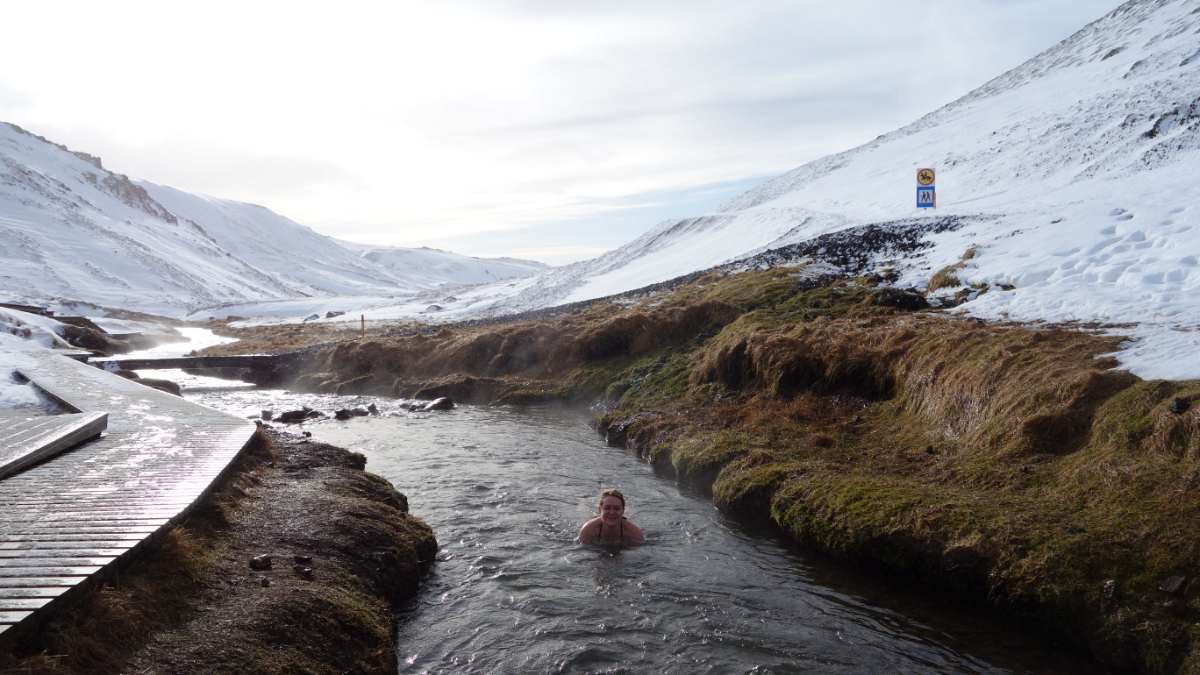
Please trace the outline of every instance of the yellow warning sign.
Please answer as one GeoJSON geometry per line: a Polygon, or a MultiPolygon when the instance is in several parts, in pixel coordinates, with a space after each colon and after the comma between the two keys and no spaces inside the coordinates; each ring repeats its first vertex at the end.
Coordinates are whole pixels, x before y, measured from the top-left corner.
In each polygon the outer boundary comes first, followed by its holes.
{"type": "Polygon", "coordinates": [[[917,170],[917,183],[922,186],[926,186],[933,185],[935,181],[935,171],[931,168],[922,168],[917,170]]]}

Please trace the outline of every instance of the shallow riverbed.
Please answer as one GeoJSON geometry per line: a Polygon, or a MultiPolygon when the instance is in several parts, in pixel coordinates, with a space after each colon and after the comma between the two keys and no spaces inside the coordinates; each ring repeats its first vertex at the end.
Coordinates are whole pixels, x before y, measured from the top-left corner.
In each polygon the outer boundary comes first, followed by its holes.
{"type": "MultiPolygon", "coordinates": [[[[399,611],[399,672],[757,672],[1082,672],[1071,656],[972,610],[794,549],[774,536],[724,516],[708,500],[656,475],[627,451],[607,447],[588,427],[585,414],[548,408],[533,410],[464,406],[442,413],[409,413],[401,401],[214,387],[215,380],[182,376],[187,398],[243,416],[308,406],[324,411],[376,403],[383,414],[340,422],[328,418],[303,425],[315,438],[365,453],[369,470],[386,477],[408,496],[413,511],[434,527],[442,548],[420,594],[399,611]],[[648,533],[646,546],[616,553],[573,543],[580,524],[594,513],[600,487],[617,486],[630,498],[627,515],[648,533]]],[[[178,377],[183,374],[146,371],[146,375],[178,377]]]]}
{"type": "MultiPolygon", "coordinates": [[[[414,512],[433,525],[443,548],[420,596],[401,611],[398,658],[401,672],[622,672],[902,672],[1025,671],[1064,672],[1070,663],[1042,645],[971,612],[949,608],[891,583],[840,570],[836,563],[795,552],[768,532],[757,532],[719,513],[706,498],[683,491],[625,451],[606,447],[578,413],[549,410],[525,411],[465,406],[443,413],[411,414],[394,402],[379,402],[384,416],[305,424],[315,438],[365,453],[369,469],[389,479],[409,497],[414,512]],[[573,543],[580,524],[593,514],[601,486],[619,486],[630,499],[627,515],[648,532],[647,546],[613,553],[573,543]]],[[[367,403],[360,399],[243,392],[224,395],[209,391],[206,402],[249,415],[255,394],[291,400],[279,410],[303,403],[324,410],[367,403]]]]}

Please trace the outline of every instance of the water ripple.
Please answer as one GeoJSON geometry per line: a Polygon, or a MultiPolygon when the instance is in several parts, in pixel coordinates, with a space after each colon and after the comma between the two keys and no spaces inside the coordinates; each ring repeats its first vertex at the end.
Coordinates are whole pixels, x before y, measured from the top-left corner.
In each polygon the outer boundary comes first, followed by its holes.
{"type": "MultiPolygon", "coordinates": [[[[576,414],[548,411],[530,414],[499,408],[460,407],[448,413],[411,415],[397,402],[377,402],[385,415],[305,424],[315,438],[365,453],[370,470],[390,479],[409,498],[413,511],[434,527],[443,548],[419,595],[400,610],[397,664],[401,673],[516,672],[664,673],[1071,672],[1073,664],[1043,644],[978,615],[799,553],[767,534],[726,518],[705,499],[682,492],[625,451],[605,447],[576,414]],[[573,543],[579,524],[592,515],[601,486],[619,486],[629,498],[629,515],[648,532],[648,545],[614,553],[573,543]]],[[[199,393],[202,403],[229,410],[287,409],[304,405],[326,410],[370,404],[365,398],[236,391],[199,393]]]]}

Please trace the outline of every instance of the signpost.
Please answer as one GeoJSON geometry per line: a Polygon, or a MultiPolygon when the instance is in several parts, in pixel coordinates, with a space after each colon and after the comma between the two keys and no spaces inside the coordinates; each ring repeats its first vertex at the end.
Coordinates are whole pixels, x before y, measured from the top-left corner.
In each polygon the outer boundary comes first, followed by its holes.
{"type": "Polygon", "coordinates": [[[936,203],[935,170],[932,168],[920,168],[917,172],[916,204],[917,208],[936,208],[936,203]]]}

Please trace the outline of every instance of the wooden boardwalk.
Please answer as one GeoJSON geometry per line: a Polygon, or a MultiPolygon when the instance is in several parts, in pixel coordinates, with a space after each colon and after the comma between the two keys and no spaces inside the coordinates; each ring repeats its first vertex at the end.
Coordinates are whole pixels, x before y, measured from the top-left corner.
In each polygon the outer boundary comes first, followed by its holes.
{"type": "Polygon", "coordinates": [[[271,355],[238,355],[234,356],[201,356],[165,357],[125,358],[121,357],[89,360],[91,365],[114,371],[120,369],[126,370],[204,368],[257,368],[268,367],[276,363],[276,357],[271,355]]]}
{"type": "Polygon", "coordinates": [[[94,412],[18,418],[8,419],[0,435],[0,479],[12,475],[101,434],[107,427],[107,413],[94,412]]]}
{"type": "MultiPolygon", "coordinates": [[[[64,601],[130,558],[136,547],[181,517],[204,494],[241,451],[255,431],[254,424],[147,387],[43,349],[16,346],[0,341],[0,377],[14,370],[69,407],[85,413],[109,413],[107,434],[0,480],[0,643],[24,624],[35,625],[64,601]]],[[[11,445],[10,424],[0,430],[0,448],[11,445]]]]}

